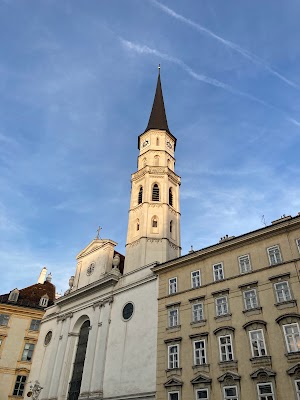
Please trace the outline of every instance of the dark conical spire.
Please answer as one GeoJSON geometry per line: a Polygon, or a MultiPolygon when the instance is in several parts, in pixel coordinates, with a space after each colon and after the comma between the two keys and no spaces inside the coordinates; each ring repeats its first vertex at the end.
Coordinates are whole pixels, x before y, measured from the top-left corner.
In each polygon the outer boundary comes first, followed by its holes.
{"type": "Polygon", "coordinates": [[[158,71],[159,69],[158,76],[157,85],[151,113],[150,116],[148,124],[146,129],[145,132],[151,129],[165,130],[169,132],[163,97],[160,75],[160,66],[159,64],[158,71]]]}

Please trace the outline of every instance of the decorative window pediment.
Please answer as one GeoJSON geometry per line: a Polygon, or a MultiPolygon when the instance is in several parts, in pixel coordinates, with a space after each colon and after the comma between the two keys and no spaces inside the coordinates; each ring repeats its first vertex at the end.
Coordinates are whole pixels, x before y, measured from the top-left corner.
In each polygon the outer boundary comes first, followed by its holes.
{"type": "Polygon", "coordinates": [[[267,381],[270,379],[268,378],[275,377],[277,373],[272,370],[267,368],[259,368],[251,374],[250,375],[251,378],[254,379],[258,379],[263,382],[263,381],[267,381]]]}
{"type": "Polygon", "coordinates": [[[181,386],[183,385],[182,381],[176,378],[173,377],[170,379],[166,382],[165,382],[164,386],[167,387],[177,386],[181,386]]]}
{"type": "Polygon", "coordinates": [[[231,385],[236,381],[240,381],[241,378],[239,374],[229,371],[227,371],[227,372],[221,375],[218,379],[219,382],[224,382],[229,385],[231,385]]]}
{"type": "Polygon", "coordinates": [[[249,328],[254,329],[261,328],[263,325],[264,327],[268,324],[265,321],[261,320],[253,320],[244,324],[243,327],[245,330],[249,330],[249,328]]]}
{"type": "Polygon", "coordinates": [[[285,324],[289,324],[297,322],[299,322],[300,318],[300,315],[296,313],[288,313],[290,314],[286,314],[279,316],[276,320],[276,322],[280,325],[285,324]]]}
{"type": "Polygon", "coordinates": [[[296,376],[300,378],[300,363],[297,363],[297,364],[287,370],[287,374],[292,375],[298,375],[296,376]]]}
{"type": "Polygon", "coordinates": [[[224,334],[224,335],[235,331],[235,328],[231,326],[222,326],[224,327],[220,327],[214,330],[213,332],[215,335],[220,334],[224,334]]]}
{"type": "Polygon", "coordinates": [[[203,374],[200,374],[192,380],[191,381],[192,384],[194,385],[203,383],[206,384],[210,384],[212,380],[211,378],[203,374]]]}

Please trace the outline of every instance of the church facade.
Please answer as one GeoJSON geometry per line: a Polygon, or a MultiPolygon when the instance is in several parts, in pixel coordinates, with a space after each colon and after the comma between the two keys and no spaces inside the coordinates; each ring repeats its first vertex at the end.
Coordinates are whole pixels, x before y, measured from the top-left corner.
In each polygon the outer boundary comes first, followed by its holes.
{"type": "Polygon", "coordinates": [[[115,250],[116,242],[109,239],[96,238],[83,250],[78,254],[76,272],[70,279],[68,292],[56,301],[54,306],[48,308],[41,324],[40,340],[37,345],[29,380],[31,384],[37,381],[42,388],[39,398],[45,400],[109,399],[114,400],[149,400],[155,398],[156,382],[157,312],[157,279],[151,268],[158,264],[180,256],[180,220],[179,195],[180,179],[174,171],[176,139],[169,130],[165,110],[159,73],[153,105],[147,128],[138,138],[138,171],[133,174],[125,258],[115,250]]]}

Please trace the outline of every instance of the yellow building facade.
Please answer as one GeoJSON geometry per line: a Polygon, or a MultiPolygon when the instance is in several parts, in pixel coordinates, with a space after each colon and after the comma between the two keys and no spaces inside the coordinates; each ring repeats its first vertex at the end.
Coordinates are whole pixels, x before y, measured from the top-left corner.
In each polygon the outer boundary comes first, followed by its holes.
{"type": "Polygon", "coordinates": [[[261,229],[236,237],[223,237],[219,243],[154,267],[153,271],[158,275],[159,287],[158,310],[157,386],[157,400],[289,400],[300,400],[300,315],[299,311],[300,293],[299,273],[300,265],[300,215],[293,217],[284,217],[261,229]]]}

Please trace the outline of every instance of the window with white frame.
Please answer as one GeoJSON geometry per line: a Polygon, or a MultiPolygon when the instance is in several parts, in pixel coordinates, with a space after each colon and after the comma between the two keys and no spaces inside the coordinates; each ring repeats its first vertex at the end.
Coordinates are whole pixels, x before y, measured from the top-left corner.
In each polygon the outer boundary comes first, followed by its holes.
{"type": "Polygon", "coordinates": [[[238,400],[238,391],[237,386],[224,386],[223,389],[223,399],[226,400],[238,400]]]}
{"type": "Polygon", "coordinates": [[[177,292],[177,277],[176,277],[169,279],[169,294],[173,294],[177,292]]]}
{"type": "Polygon", "coordinates": [[[208,389],[200,389],[196,390],[196,400],[209,400],[209,393],[208,389]]]}
{"type": "Polygon", "coordinates": [[[268,383],[261,383],[257,384],[258,398],[260,400],[275,400],[275,399],[272,382],[268,383]]]}
{"type": "Polygon", "coordinates": [[[179,391],[174,391],[176,392],[172,391],[174,392],[169,392],[168,395],[168,400],[177,400],[181,399],[179,397],[179,391]]]}
{"type": "Polygon", "coordinates": [[[13,396],[23,396],[25,387],[25,385],[27,377],[23,375],[18,375],[16,379],[16,381],[13,392],[13,396]]]}
{"type": "Polygon", "coordinates": [[[297,323],[293,323],[291,324],[283,325],[283,329],[287,348],[288,353],[296,352],[300,351],[300,339],[299,324],[297,323]]]}
{"type": "Polygon", "coordinates": [[[251,266],[250,259],[249,255],[245,255],[238,257],[238,260],[240,269],[240,273],[246,273],[251,271],[251,266]]]}
{"type": "Polygon", "coordinates": [[[35,345],[31,343],[26,343],[24,347],[24,348],[21,360],[24,361],[30,361],[32,360],[33,350],[34,352],[34,347],[35,345]]]}
{"type": "Polygon", "coordinates": [[[8,324],[9,319],[9,315],[5,314],[0,314],[0,326],[7,326],[8,324]]]}
{"type": "Polygon", "coordinates": [[[275,246],[270,247],[267,249],[270,265],[274,265],[278,264],[282,262],[282,259],[280,249],[278,245],[273,245],[275,246]]]}
{"type": "Polygon", "coordinates": [[[168,348],[168,369],[172,369],[179,368],[179,345],[177,344],[175,345],[169,345],[168,348]]]}
{"type": "Polygon", "coordinates": [[[219,297],[215,299],[216,309],[216,316],[228,315],[228,301],[227,296],[222,296],[224,297],[219,297]]]}
{"type": "Polygon", "coordinates": [[[249,331],[249,335],[251,347],[252,356],[255,357],[261,357],[267,355],[266,348],[263,331],[264,330],[261,329],[257,330],[249,331]]]}
{"type": "Polygon", "coordinates": [[[35,331],[39,331],[41,320],[32,319],[31,322],[29,330],[35,331]]]}
{"type": "Polygon", "coordinates": [[[194,303],[192,306],[192,314],[193,322],[198,322],[204,320],[204,314],[203,303],[194,303]]]}
{"type": "Polygon", "coordinates": [[[168,310],[168,313],[169,327],[174,327],[179,325],[179,312],[178,308],[172,308],[168,310]]]}
{"type": "Polygon", "coordinates": [[[297,400],[300,400],[300,380],[295,380],[295,387],[297,398],[297,400]]]}
{"type": "Polygon", "coordinates": [[[299,253],[300,253],[300,238],[295,240],[297,241],[296,242],[299,253]]]}
{"type": "Polygon", "coordinates": [[[47,295],[46,295],[40,298],[39,306],[40,305],[42,307],[46,307],[48,304],[49,299],[47,295]]]}
{"type": "Polygon", "coordinates": [[[201,286],[201,283],[200,270],[196,270],[198,271],[193,271],[191,274],[191,284],[192,288],[197,288],[201,286]]]}
{"type": "Polygon", "coordinates": [[[204,338],[203,340],[194,341],[194,365],[200,365],[207,364],[206,353],[206,346],[204,338]]]}
{"type": "Polygon", "coordinates": [[[218,263],[218,264],[213,265],[213,269],[214,281],[224,280],[224,274],[223,265],[222,263],[218,263]]]}
{"type": "Polygon", "coordinates": [[[220,360],[221,361],[230,361],[234,359],[233,354],[232,342],[231,335],[226,335],[224,336],[220,336],[219,339],[220,360]]]}
{"type": "Polygon", "coordinates": [[[246,310],[250,310],[258,307],[258,301],[257,296],[256,289],[251,289],[243,292],[244,302],[245,308],[246,310]]]}
{"type": "Polygon", "coordinates": [[[278,303],[291,300],[292,298],[288,282],[286,281],[282,282],[279,282],[274,284],[275,291],[276,295],[276,298],[278,303]]]}
{"type": "Polygon", "coordinates": [[[12,302],[17,302],[19,295],[19,290],[17,289],[15,289],[10,292],[8,300],[12,302]]]}

